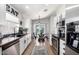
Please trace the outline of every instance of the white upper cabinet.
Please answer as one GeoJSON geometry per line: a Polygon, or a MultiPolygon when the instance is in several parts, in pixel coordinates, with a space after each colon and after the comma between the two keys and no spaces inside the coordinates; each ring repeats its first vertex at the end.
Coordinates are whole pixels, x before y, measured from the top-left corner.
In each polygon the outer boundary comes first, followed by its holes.
{"type": "Polygon", "coordinates": [[[15,8],[10,5],[6,4],[6,20],[11,22],[18,23],[19,23],[19,18],[18,17],[19,13],[17,12],[15,8]]]}
{"type": "Polygon", "coordinates": [[[10,8],[7,8],[6,4],[0,4],[0,27],[1,25],[6,25],[7,24],[6,21],[13,22],[13,23],[19,23],[19,18],[18,18],[19,13],[16,11],[16,9],[13,8],[11,5],[10,8]],[[9,9],[10,9],[10,10],[9,9]],[[8,11],[7,11],[8,10],[8,11]],[[10,12],[9,12],[10,11],[10,12]]]}
{"type": "Polygon", "coordinates": [[[18,23],[19,23],[19,18],[14,16],[15,15],[11,15],[11,14],[7,12],[6,15],[6,20],[11,22],[18,23]]]}
{"type": "Polygon", "coordinates": [[[6,9],[6,8],[5,4],[0,4],[0,26],[5,24],[4,19],[5,21],[6,13],[5,15],[6,9]]]}

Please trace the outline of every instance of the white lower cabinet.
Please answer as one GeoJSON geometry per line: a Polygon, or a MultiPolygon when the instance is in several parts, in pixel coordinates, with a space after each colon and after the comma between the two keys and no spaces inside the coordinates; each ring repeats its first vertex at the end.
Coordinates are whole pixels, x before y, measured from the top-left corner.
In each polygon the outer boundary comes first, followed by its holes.
{"type": "Polygon", "coordinates": [[[2,55],[2,47],[0,47],[0,55],[2,55]]]}
{"type": "Polygon", "coordinates": [[[60,55],[64,55],[62,54],[65,53],[65,49],[64,51],[65,45],[64,46],[65,41],[61,40],[60,40],[60,55]]]}
{"type": "Polygon", "coordinates": [[[28,36],[30,35],[28,35],[24,36],[24,37],[20,39],[20,56],[22,54],[27,47],[31,41],[30,37],[28,36]]]}
{"type": "Polygon", "coordinates": [[[24,37],[20,39],[20,54],[22,54],[24,50],[24,37]]]}

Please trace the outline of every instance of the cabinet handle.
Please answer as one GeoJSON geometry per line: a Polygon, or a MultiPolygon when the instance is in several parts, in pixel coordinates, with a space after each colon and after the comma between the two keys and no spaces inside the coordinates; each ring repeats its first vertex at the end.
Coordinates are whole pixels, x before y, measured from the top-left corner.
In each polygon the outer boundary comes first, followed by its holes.
{"type": "Polygon", "coordinates": [[[24,40],[24,45],[26,42],[26,40],[24,40]]]}

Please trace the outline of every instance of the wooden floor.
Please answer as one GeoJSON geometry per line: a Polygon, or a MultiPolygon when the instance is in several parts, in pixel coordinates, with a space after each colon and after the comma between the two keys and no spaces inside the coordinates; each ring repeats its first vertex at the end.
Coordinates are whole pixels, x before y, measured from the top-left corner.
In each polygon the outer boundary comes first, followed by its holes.
{"type": "MultiPolygon", "coordinates": [[[[26,48],[25,53],[24,51],[23,55],[31,55],[34,47],[35,47],[36,41],[34,40],[29,44],[28,48],[26,48]]],[[[45,46],[47,49],[48,55],[54,55],[54,54],[52,50],[48,41],[46,39],[45,42],[45,46]]]]}
{"type": "Polygon", "coordinates": [[[23,54],[24,55],[31,55],[33,49],[35,45],[35,40],[32,40],[32,41],[26,49],[23,54]]]}
{"type": "Polygon", "coordinates": [[[47,47],[48,51],[48,55],[54,55],[54,54],[48,41],[46,39],[45,46],[47,47]]]}

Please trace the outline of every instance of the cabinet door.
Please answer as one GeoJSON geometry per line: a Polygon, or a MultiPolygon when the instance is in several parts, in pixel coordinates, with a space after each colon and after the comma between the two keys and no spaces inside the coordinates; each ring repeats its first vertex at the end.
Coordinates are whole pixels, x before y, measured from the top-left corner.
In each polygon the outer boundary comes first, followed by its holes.
{"type": "Polygon", "coordinates": [[[19,18],[15,16],[10,13],[6,12],[6,21],[9,21],[15,23],[19,23],[19,18]]]}
{"type": "Polygon", "coordinates": [[[0,55],[2,55],[2,47],[0,47],[0,55]]]}
{"type": "Polygon", "coordinates": [[[65,49],[64,51],[65,45],[64,46],[65,41],[61,40],[60,40],[60,55],[64,55],[62,54],[65,53],[65,49]]]}
{"type": "Polygon", "coordinates": [[[22,54],[24,50],[24,37],[20,39],[20,54],[22,54]]]}
{"type": "Polygon", "coordinates": [[[6,15],[6,11],[5,4],[0,4],[0,25],[4,25],[5,21],[6,17],[5,19],[6,15]]]}

